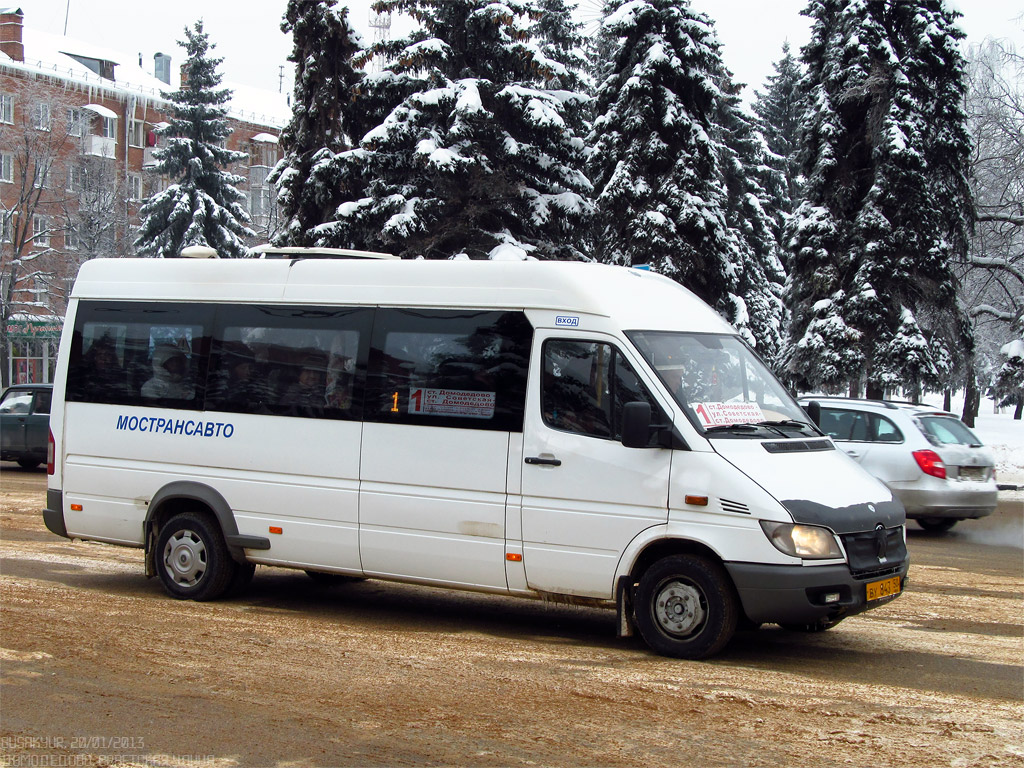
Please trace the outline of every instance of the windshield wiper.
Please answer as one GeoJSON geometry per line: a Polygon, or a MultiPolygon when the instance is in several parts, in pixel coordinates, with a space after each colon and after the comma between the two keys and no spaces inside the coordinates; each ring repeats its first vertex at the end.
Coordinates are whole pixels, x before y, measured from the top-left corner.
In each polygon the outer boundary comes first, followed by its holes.
{"type": "Polygon", "coordinates": [[[782,428],[798,429],[802,431],[812,429],[806,422],[789,419],[784,420],[764,421],[755,423],[741,422],[730,424],[714,425],[705,428],[705,433],[725,431],[732,431],[753,432],[764,430],[783,437],[793,437],[784,432],[782,428]]]}
{"type": "Polygon", "coordinates": [[[762,425],[750,423],[734,423],[732,424],[722,424],[705,427],[705,432],[711,432],[732,430],[755,431],[765,428],[762,425]]]}
{"type": "Polygon", "coordinates": [[[759,422],[757,425],[775,427],[792,427],[802,429],[810,429],[811,425],[802,421],[790,419],[783,419],[785,420],[765,421],[759,422]]]}

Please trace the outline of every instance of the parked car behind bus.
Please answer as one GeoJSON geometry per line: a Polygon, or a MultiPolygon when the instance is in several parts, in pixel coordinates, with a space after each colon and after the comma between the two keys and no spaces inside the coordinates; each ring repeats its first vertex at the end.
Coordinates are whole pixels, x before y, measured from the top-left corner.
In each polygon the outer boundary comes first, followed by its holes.
{"type": "Polygon", "coordinates": [[[49,418],[52,393],[52,384],[19,384],[6,389],[0,401],[0,460],[15,461],[24,468],[31,469],[46,461],[49,418]]]}
{"type": "Polygon", "coordinates": [[[844,398],[805,398],[799,400],[805,408],[813,401],[821,405],[820,428],[838,442],[844,451],[886,484],[903,503],[908,518],[915,519],[924,530],[941,532],[950,530],[959,520],[979,518],[991,514],[997,506],[997,489],[993,456],[976,435],[954,414],[923,405],[844,398]]]}

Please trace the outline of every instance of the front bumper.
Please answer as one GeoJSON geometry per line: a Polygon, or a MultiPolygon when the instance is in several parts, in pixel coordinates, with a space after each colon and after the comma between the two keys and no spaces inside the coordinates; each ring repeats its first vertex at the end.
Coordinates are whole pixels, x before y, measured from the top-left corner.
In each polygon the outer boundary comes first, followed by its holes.
{"type": "Polygon", "coordinates": [[[854,577],[847,565],[841,564],[826,566],[780,566],[745,563],[724,563],[737,589],[746,616],[754,623],[808,624],[824,620],[833,621],[884,605],[899,596],[905,588],[909,558],[891,568],[854,577]],[[867,584],[896,576],[900,577],[900,593],[871,601],[867,601],[867,584]],[[825,594],[836,594],[840,595],[837,602],[825,603],[825,594]]]}

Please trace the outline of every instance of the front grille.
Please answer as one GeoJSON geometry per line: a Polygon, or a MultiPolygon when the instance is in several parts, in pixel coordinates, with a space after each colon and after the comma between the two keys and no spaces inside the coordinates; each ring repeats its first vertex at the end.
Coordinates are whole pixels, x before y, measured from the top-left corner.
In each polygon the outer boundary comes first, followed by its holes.
{"type": "Polygon", "coordinates": [[[896,572],[907,557],[902,525],[892,528],[867,531],[841,535],[853,575],[859,579],[896,572]]]}

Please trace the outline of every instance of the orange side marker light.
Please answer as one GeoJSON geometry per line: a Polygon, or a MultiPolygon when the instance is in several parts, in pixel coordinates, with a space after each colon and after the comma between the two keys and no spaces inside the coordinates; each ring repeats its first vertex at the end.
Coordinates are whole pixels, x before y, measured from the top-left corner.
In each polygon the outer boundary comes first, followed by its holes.
{"type": "Polygon", "coordinates": [[[523,554],[513,553],[507,553],[505,558],[509,561],[514,562],[522,562],[523,558],[523,554]]]}
{"type": "Polygon", "coordinates": [[[83,511],[83,505],[79,504],[71,504],[70,507],[71,511],[75,511],[78,512],[83,511]]]}
{"type": "Polygon", "coordinates": [[[283,534],[283,528],[278,526],[269,526],[269,532],[273,534],[283,534]]]}
{"type": "Polygon", "coordinates": [[[685,497],[685,503],[689,505],[702,506],[708,506],[709,501],[707,496],[687,495],[685,497]]]}

